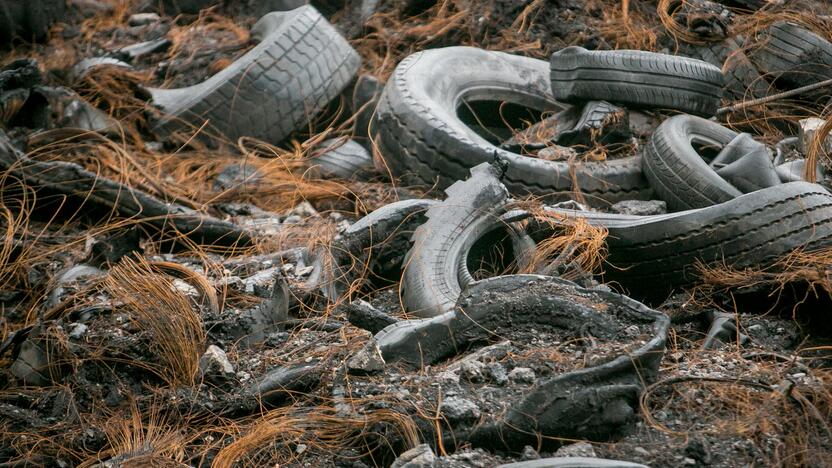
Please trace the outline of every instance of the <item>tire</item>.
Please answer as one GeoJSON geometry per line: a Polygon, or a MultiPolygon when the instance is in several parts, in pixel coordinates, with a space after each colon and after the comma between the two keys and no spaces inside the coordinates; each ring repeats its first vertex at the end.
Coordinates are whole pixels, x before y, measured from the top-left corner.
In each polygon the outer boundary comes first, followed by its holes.
{"type": "Polygon", "coordinates": [[[39,41],[45,38],[51,25],[56,21],[65,17],[66,0],[6,0],[0,3],[0,45],[10,43],[15,37],[19,37],[27,41],[32,40],[39,41]]]}
{"type": "Polygon", "coordinates": [[[500,181],[493,166],[484,163],[471,170],[471,176],[468,180],[458,182],[446,190],[448,197],[444,202],[430,207],[426,213],[427,221],[414,232],[412,246],[405,260],[405,268],[402,280],[403,302],[407,311],[420,317],[434,317],[453,310],[463,287],[473,281],[467,265],[468,255],[477,240],[500,225],[500,216],[508,200],[508,193],[500,181]]]}
{"type": "Polygon", "coordinates": [[[360,144],[353,140],[344,141],[337,139],[330,139],[321,143],[321,152],[309,160],[311,165],[310,172],[315,177],[334,177],[348,180],[352,179],[365,180],[375,172],[374,164],[370,153],[360,144]]]}
{"type": "Polygon", "coordinates": [[[503,179],[510,193],[519,196],[530,194],[546,196],[558,200],[566,199],[575,190],[580,189],[592,202],[614,202],[626,199],[648,198],[649,188],[642,174],[638,158],[627,158],[601,163],[593,162],[574,165],[574,174],[577,185],[573,185],[569,164],[532,158],[498,148],[465,124],[456,113],[459,97],[505,99],[544,111],[560,108],[551,95],[546,62],[519,56],[467,47],[450,47],[424,51],[409,56],[399,64],[387,84],[378,105],[373,134],[387,165],[393,174],[408,183],[446,188],[456,181],[465,179],[472,167],[499,157],[509,163],[503,179]]]}
{"type": "Polygon", "coordinates": [[[754,99],[766,96],[769,90],[769,85],[763,78],[758,70],[734,39],[727,39],[720,43],[711,43],[700,46],[689,46],[682,48],[685,55],[704,61],[721,68],[725,78],[724,96],[736,100],[754,99]]]}
{"type": "Polygon", "coordinates": [[[642,386],[657,379],[671,322],[666,315],[627,297],[612,292],[581,288],[572,283],[554,277],[535,275],[508,275],[483,280],[466,289],[460,296],[454,311],[431,319],[400,321],[378,332],[365,350],[378,349],[387,364],[403,368],[421,369],[429,365],[439,365],[466,350],[500,339],[510,330],[527,329],[531,331],[553,327],[582,336],[590,329],[595,336],[603,334],[610,316],[614,314],[624,323],[637,324],[650,329],[629,351],[603,363],[541,378],[530,388],[507,405],[507,411],[467,431],[459,427],[455,428],[454,440],[446,439],[446,444],[463,443],[499,450],[517,450],[542,436],[554,436],[575,439],[605,440],[629,423],[638,403],[638,394],[642,386]],[[618,408],[616,416],[610,417],[609,407],[618,408]]]}
{"type": "Polygon", "coordinates": [[[741,191],[720,177],[702,158],[693,146],[692,142],[723,147],[736,137],[737,133],[717,123],[698,117],[687,115],[678,115],[666,120],[655,130],[643,152],[643,162],[644,172],[659,199],[664,200],[670,210],[682,210],[709,206],[725,202],[741,195],[741,191]]]}
{"type": "Polygon", "coordinates": [[[411,240],[414,230],[426,221],[425,214],[428,208],[440,202],[429,200],[420,200],[415,199],[400,201],[388,204],[360,219],[344,232],[342,239],[326,250],[318,253],[314,261],[314,268],[304,288],[308,290],[320,290],[329,301],[334,303],[351,289],[359,285],[355,280],[364,279],[372,282],[383,281],[401,277],[403,261],[407,251],[412,247],[411,240]]]}
{"type": "MultiPolygon", "coordinates": [[[[635,295],[663,300],[676,287],[690,286],[700,280],[698,265],[725,265],[735,268],[765,268],[797,249],[810,252],[832,246],[832,195],[822,186],[805,182],[793,182],[745,194],[721,204],[689,211],[644,217],[558,210],[552,210],[562,215],[584,217],[591,223],[608,229],[608,257],[604,282],[616,282],[635,295]]],[[[532,237],[538,239],[538,234],[531,232],[532,237]]]]}
{"type": "Polygon", "coordinates": [[[771,25],[760,37],[761,41],[766,41],[764,46],[754,53],[751,58],[761,71],[772,76],[776,82],[787,87],[798,87],[813,84],[829,78],[832,73],[832,43],[818,35],[799,25],[791,22],[780,21],[771,25]]]}
{"type": "Polygon", "coordinates": [[[360,58],[343,37],[313,7],[306,6],[287,12],[272,12],[262,17],[252,28],[252,37],[261,39],[259,44],[224,70],[200,84],[178,89],[149,89],[155,103],[166,115],[155,127],[155,132],[164,137],[180,130],[192,131],[206,125],[200,135],[205,140],[217,138],[233,142],[243,136],[254,137],[270,143],[279,143],[293,131],[302,127],[346,87],[358,70],[360,58]]]}
{"type": "Polygon", "coordinates": [[[625,50],[607,51],[590,51],[572,45],[553,54],[550,61],[552,91],[555,98],[567,102],[576,102],[592,100],[603,100],[632,107],[670,109],[707,117],[714,116],[720,104],[724,79],[720,69],[701,60],[642,51],[625,50]]]}

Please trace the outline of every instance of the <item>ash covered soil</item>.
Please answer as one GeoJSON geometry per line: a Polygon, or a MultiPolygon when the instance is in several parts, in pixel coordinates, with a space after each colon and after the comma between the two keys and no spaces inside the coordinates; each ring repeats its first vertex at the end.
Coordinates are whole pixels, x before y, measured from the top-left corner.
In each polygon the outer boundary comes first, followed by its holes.
{"type": "MultiPolygon", "coordinates": [[[[671,319],[657,378],[633,402],[634,410],[613,434],[589,438],[532,434],[529,441],[510,446],[465,437],[502,417],[550,378],[602,365],[636,351],[652,338],[653,326],[608,314],[604,333],[577,326],[542,327],[522,320],[474,342],[436,363],[413,367],[397,363],[355,362],[385,325],[415,318],[404,310],[400,275],[357,280],[336,300],[319,288],[319,252],[348,238],[351,225],[372,211],[397,200],[444,197],[442,191],[392,181],[377,150],[371,175],[347,180],[311,169],[325,139],[348,138],[372,146],[361,116],[375,101],[356,98],[354,82],[309,123],[278,145],[242,138],[217,148],[187,134],[159,138],[150,123],[157,115],[144,86],[174,88],[197,84],[226,68],[256,45],[248,30],[279,1],[202,2],[204,8],[177,14],[168,1],[70,0],[65,14],[38,43],[17,40],[0,52],[0,64],[33,58],[40,86],[66,88],[119,125],[98,138],[64,128],[55,106],[18,98],[0,71],[0,130],[33,161],[74,163],[94,174],[247,230],[253,239],[249,247],[197,241],[140,217],[115,214],[114,203],[63,192],[4,171],[0,225],[6,232],[0,257],[0,466],[264,466],[343,467],[396,466],[485,467],[549,457],[590,456],[658,466],[832,466],[832,375],[829,357],[830,256],[791,276],[755,272],[739,280],[712,275],[661,300],[635,297],[671,319]],[[73,68],[85,59],[107,55],[130,62],[131,68],[101,66],[79,78],[73,68]]],[[[664,1],[444,0],[381,0],[367,15],[356,2],[312,2],[341,31],[362,58],[358,75],[383,85],[399,61],[411,53],[430,48],[467,45],[544,59],[568,45],[591,49],[640,49],[676,54],[734,37],[747,37],[779,18],[832,27],[826,2],[695,2],[668,16],[679,4],[664,1]]],[[[634,155],[664,115],[649,109],[630,113],[629,134],[575,144],[566,155],[544,149],[545,126],[511,125],[503,143],[532,158],[597,161],[634,155]]],[[[828,117],[829,92],[806,99],[794,97],[720,117],[725,124],[754,134],[770,145],[797,133],[802,117],[828,117]]],[[[556,271],[583,285],[627,293],[578,261],[556,271]]],[[[477,279],[517,270],[492,249],[481,256],[477,279]]],[[[662,213],[667,207],[654,200],[597,209],[606,212],[662,213]]],[[[385,254],[402,261],[405,251],[385,254]]]]}

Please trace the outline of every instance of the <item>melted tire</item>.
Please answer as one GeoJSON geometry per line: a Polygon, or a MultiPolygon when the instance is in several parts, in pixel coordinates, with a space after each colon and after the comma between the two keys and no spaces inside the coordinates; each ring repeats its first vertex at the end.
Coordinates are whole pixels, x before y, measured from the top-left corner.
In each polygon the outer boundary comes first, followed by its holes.
{"type": "Polygon", "coordinates": [[[829,78],[832,68],[832,43],[811,31],[795,23],[784,21],[779,21],[770,26],[760,39],[767,40],[764,46],[752,55],[752,59],[761,71],[771,76],[777,81],[789,87],[798,87],[813,84],[829,78]]]}
{"type": "Polygon", "coordinates": [[[474,97],[510,100],[543,111],[559,109],[550,91],[548,66],[545,61],[468,47],[451,47],[424,51],[409,56],[399,64],[384,90],[376,112],[377,121],[373,133],[390,172],[408,183],[444,188],[467,177],[469,169],[481,163],[494,161],[496,156],[509,163],[503,179],[510,193],[517,195],[535,194],[555,199],[565,199],[578,189],[592,202],[614,202],[626,199],[646,199],[651,191],[641,172],[639,158],[631,157],[602,163],[590,162],[571,166],[567,162],[550,161],[524,156],[499,148],[478,134],[461,120],[456,110],[461,97],[474,97]]]}
{"type": "Polygon", "coordinates": [[[550,61],[552,91],[555,98],[567,102],[577,102],[591,100],[602,100],[634,107],[670,109],[707,117],[714,116],[720,104],[724,79],[720,69],[704,61],[688,58],[635,50],[593,51],[574,46],[565,48],[553,54],[550,61]]]}
{"type": "Polygon", "coordinates": [[[725,202],[739,196],[741,192],[714,172],[702,158],[693,146],[692,141],[713,146],[723,147],[736,137],[737,133],[717,123],[698,117],[687,115],[678,115],[664,121],[654,132],[645,148],[643,156],[643,166],[645,174],[658,197],[666,202],[671,210],[682,210],[709,206],[725,202]]]}
{"type": "MultiPolygon", "coordinates": [[[[735,268],[766,268],[798,249],[809,252],[832,247],[832,195],[822,186],[805,182],[792,182],[745,194],[721,204],[688,211],[644,217],[552,209],[562,215],[586,218],[591,224],[608,228],[608,265],[603,281],[617,283],[629,291],[640,296],[661,300],[675,288],[692,285],[701,279],[699,265],[722,265],[735,268]]],[[[546,232],[531,233],[536,240],[546,232]]]]}
{"type": "Polygon", "coordinates": [[[180,130],[194,130],[206,125],[200,134],[206,140],[216,139],[234,142],[242,136],[254,137],[270,143],[279,143],[295,130],[304,126],[348,85],[357,71],[360,63],[359,56],[331,24],[313,7],[305,6],[286,12],[272,12],[262,17],[252,28],[252,37],[261,39],[259,44],[228,67],[200,84],[178,89],[149,88],[154,103],[166,114],[155,126],[154,130],[163,137],[180,130]]]}
{"type": "Polygon", "coordinates": [[[725,77],[724,96],[736,100],[754,99],[764,97],[768,94],[769,86],[762,76],[757,68],[734,39],[728,39],[719,43],[711,43],[701,46],[689,46],[684,50],[686,55],[712,64],[721,68],[725,77]]]}

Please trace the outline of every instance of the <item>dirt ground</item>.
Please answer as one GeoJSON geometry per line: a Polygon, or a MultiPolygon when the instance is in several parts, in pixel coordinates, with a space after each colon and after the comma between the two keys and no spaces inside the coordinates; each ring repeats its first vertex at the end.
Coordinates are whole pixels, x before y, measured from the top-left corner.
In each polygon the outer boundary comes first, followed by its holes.
{"type": "MultiPolygon", "coordinates": [[[[786,259],[787,272],[733,271],[714,268],[700,284],[653,306],[673,320],[657,383],[647,386],[631,425],[610,439],[588,441],[547,437],[513,451],[463,444],[446,448],[436,434],[443,397],[474,402],[475,411],[459,417],[490,421],[526,394],[540,377],[594,365],[639,343],[647,329],[621,322],[607,342],[591,342],[552,330],[517,329],[479,347],[508,343],[499,356],[482,354],[450,380],[447,373],[464,355],[418,370],[391,367],[381,373],[343,379],[337,372],[373,335],[351,323],[347,303],[326,301],[305,288],[315,265],[309,252],[340,241],[350,226],[367,213],[396,200],[442,195],[422,187],[401,187],[382,173],[363,181],[312,177],[307,170],[316,145],[331,137],[358,137],[349,90],[314,122],[279,146],[243,139],[227,148],[209,148],[196,141],[158,141],[147,122],[155,114],[140,86],[181,87],[201,82],[229,65],[253,46],[248,32],[264,8],[259,0],[220,3],[197,14],[165,15],[146,24],[128,25],[133,14],[158,11],[156,2],[124,0],[72,0],[66,18],[52,26],[47,42],[17,43],[0,52],[0,65],[25,57],[36,59],[46,85],[67,87],[120,123],[123,132],[100,139],[44,132],[41,125],[11,125],[16,108],[2,101],[0,128],[35,161],[72,161],[95,173],[253,231],[253,246],[242,250],[163,236],[138,220],[118,217],[111,210],[3,175],[0,226],[6,231],[0,258],[0,467],[47,466],[247,466],[350,467],[389,466],[403,450],[429,443],[440,467],[485,467],[542,457],[576,454],[632,461],[655,467],[832,466],[832,373],[830,367],[832,332],[824,315],[832,299],[829,253],[804,260],[786,259]],[[146,41],[160,41],[157,49],[132,60],[133,69],[105,68],[76,80],[71,70],[79,61],[146,41]],[[264,327],[259,319],[284,298],[293,316],[279,326],[264,327]],[[40,371],[23,380],[11,371],[22,355],[46,361],[40,371]],[[718,344],[703,348],[715,313],[730,318],[718,344]],[[227,356],[199,368],[210,344],[227,356]],[[238,177],[243,159],[261,175],[255,180],[238,177]]],[[[353,6],[328,12],[362,57],[362,72],[385,81],[403,56],[428,48],[465,44],[544,59],[568,44],[599,50],[630,48],[672,53],[725,37],[749,37],[779,18],[796,19],[832,40],[832,7],[821,1],[771,2],[754,14],[738,2],[688,17],[663,13],[676,8],[674,1],[610,0],[382,0],[363,26],[353,6]]],[[[725,125],[753,133],[770,144],[797,133],[796,121],[809,116],[828,118],[829,91],[820,96],[784,99],[722,116],[725,125]]],[[[352,292],[392,320],[406,320],[399,283],[380,283],[352,292]]],[[[591,153],[594,159],[617,157],[613,151],[591,153]]],[[[749,50],[760,45],[750,39],[742,46],[749,50]]]]}

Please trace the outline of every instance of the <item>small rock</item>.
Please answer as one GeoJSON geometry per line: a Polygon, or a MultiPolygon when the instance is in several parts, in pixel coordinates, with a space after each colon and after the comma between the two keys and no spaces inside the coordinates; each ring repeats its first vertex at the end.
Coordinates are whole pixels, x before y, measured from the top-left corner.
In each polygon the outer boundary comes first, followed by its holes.
{"type": "Polygon", "coordinates": [[[213,189],[218,192],[222,192],[231,190],[244,191],[250,191],[254,192],[258,190],[263,177],[262,173],[254,166],[246,163],[232,163],[225,166],[216,177],[213,182],[213,189]]]}
{"type": "Polygon", "coordinates": [[[536,378],[535,372],[530,368],[524,367],[516,367],[508,374],[508,378],[512,381],[516,383],[528,384],[532,384],[535,382],[536,378]]]}
{"type": "Polygon", "coordinates": [[[541,458],[540,454],[532,447],[527,444],[523,449],[521,453],[521,460],[525,461],[532,460],[536,460],[541,458]]]}
{"type": "Polygon", "coordinates": [[[378,346],[374,341],[356,353],[348,359],[346,364],[348,372],[353,375],[368,375],[380,372],[384,369],[385,363],[384,359],[378,346]]]}
{"type": "Polygon", "coordinates": [[[159,152],[163,150],[164,146],[162,142],[152,141],[150,142],[146,142],[145,144],[145,148],[150,151],[153,152],[159,152]]]}
{"type": "Polygon", "coordinates": [[[295,453],[300,454],[304,453],[307,449],[307,445],[305,444],[299,444],[296,446],[295,453]]]}
{"type": "Polygon", "coordinates": [[[667,213],[667,206],[665,201],[659,200],[651,200],[647,201],[639,200],[625,200],[615,204],[610,207],[611,212],[626,215],[645,216],[661,214],[667,213]]]}
{"type": "Polygon", "coordinates": [[[310,203],[306,201],[304,201],[295,206],[291,211],[292,214],[298,215],[304,217],[320,217],[320,215],[310,203]]]}
{"type": "Polygon", "coordinates": [[[540,159],[555,161],[563,161],[568,160],[577,156],[578,152],[573,148],[556,145],[550,145],[538,151],[537,156],[540,159]]]}
{"type": "Polygon", "coordinates": [[[506,370],[500,363],[495,362],[487,364],[487,369],[492,383],[501,386],[507,383],[508,377],[506,370]]]}
{"type": "Polygon", "coordinates": [[[467,381],[474,383],[480,383],[484,381],[484,377],[485,365],[479,361],[469,361],[463,363],[460,367],[460,376],[467,381]]]}
{"type": "Polygon", "coordinates": [[[586,457],[593,458],[597,456],[591,443],[581,442],[564,446],[558,449],[555,453],[555,457],[586,457]]]}
{"type": "Polygon", "coordinates": [[[686,457],[685,459],[684,457],[683,463],[686,465],[695,465],[697,464],[696,460],[686,457]]]}
{"type": "Polygon", "coordinates": [[[391,468],[429,468],[435,466],[436,461],[436,457],[431,448],[428,444],[421,444],[403,453],[395,460],[391,466],[391,468]]]}
{"type": "Polygon", "coordinates": [[[635,337],[640,336],[641,332],[640,328],[636,325],[630,325],[624,329],[624,333],[628,336],[631,337],[635,337]]]}
{"type": "Polygon", "coordinates": [[[142,26],[162,21],[159,15],[155,13],[138,13],[130,16],[128,20],[128,25],[134,27],[138,26],[142,26]]]}
{"type": "Polygon", "coordinates": [[[632,450],[640,455],[645,457],[650,456],[650,452],[645,449],[644,448],[639,446],[640,447],[636,447],[632,450]]]}
{"type": "Polygon", "coordinates": [[[475,422],[480,418],[481,414],[480,410],[473,401],[459,397],[450,397],[442,402],[440,409],[443,415],[452,423],[457,422],[461,423],[466,422],[475,422]]]}
{"type": "Polygon", "coordinates": [[[73,325],[73,327],[68,336],[72,339],[78,340],[85,334],[88,329],[87,325],[79,323],[73,325]]]}
{"type": "Polygon", "coordinates": [[[760,324],[753,324],[755,325],[747,326],[747,330],[751,336],[756,337],[763,337],[767,335],[766,330],[764,326],[760,324]]]}
{"type": "Polygon", "coordinates": [[[199,364],[200,373],[203,378],[210,380],[214,379],[221,380],[225,380],[234,376],[235,371],[224,350],[216,345],[210,345],[200,359],[199,364]]]}
{"type": "Polygon", "coordinates": [[[314,269],[314,265],[310,265],[305,267],[300,268],[296,268],[294,273],[296,277],[301,277],[309,275],[314,269]]]}

